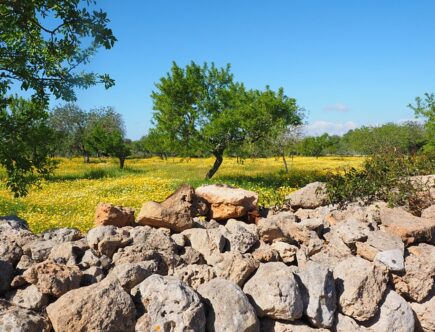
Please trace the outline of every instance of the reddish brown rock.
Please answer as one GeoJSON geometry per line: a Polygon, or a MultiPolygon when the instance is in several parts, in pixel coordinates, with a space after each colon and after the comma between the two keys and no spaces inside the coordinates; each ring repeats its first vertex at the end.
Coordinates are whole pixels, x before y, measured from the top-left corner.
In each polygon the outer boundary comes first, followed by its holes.
{"type": "Polygon", "coordinates": [[[258,198],[258,194],[254,192],[225,185],[205,185],[196,189],[196,195],[210,204],[211,208],[210,217],[217,220],[226,220],[226,219],[243,217],[248,214],[248,213],[257,209],[258,198]]]}
{"type": "Polygon", "coordinates": [[[97,205],[95,217],[95,226],[106,225],[112,225],[118,227],[122,227],[129,226],[134,224],[134,211],[133,209],[120,206],[116,206],[112,204],[108,203],[101,203],[97,205]]]}
{"type": "Polygon", "coordinates": [[[400,208],[382,208],[380,213],[382,225],[385,227],[385,231],[391,234],[401,237],[402,241],[409,245],[410,244],[421,242],[425,242],[435,244],[435,220],[424,218],[420,218],[413,215],[400,208]]]}

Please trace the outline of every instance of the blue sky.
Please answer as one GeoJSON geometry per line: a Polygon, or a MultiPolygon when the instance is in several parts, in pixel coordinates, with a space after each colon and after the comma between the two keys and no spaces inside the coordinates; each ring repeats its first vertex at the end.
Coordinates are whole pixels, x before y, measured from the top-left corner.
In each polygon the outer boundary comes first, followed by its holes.
{"type": "Polygon", "coordinates": [[[223,65],[230,62],[236,79],[251,88],[264,88],[267,84],[273,88],[284,87],[286,94],[297,99],[299,104],[307,110],[308,133],[319,134],[323,132],[341,133],[355,126],[394,122],[413,118],[413,113],[406,105],[425,92],[435,91],[435,0],[406,1],[398,0],[347,1],[301,0],[227,0],[221,1],[191,0],[127,1],[111,0],[98,2],[111,20],[111,27],[119,41],[111,51],[100,50],[86,70],[109,73],[116,81],[116,86],[106,91],[101,86],[78,91],[78,105],[85,109],[100,106],[112,106],[124,116],[128,137],[136,139],[143,135],[151,125],[152,103],[150,95],[155,83],[169,70],[172,60],[183,66],[192,60],[201,63],[205,61],[223,65]]]}

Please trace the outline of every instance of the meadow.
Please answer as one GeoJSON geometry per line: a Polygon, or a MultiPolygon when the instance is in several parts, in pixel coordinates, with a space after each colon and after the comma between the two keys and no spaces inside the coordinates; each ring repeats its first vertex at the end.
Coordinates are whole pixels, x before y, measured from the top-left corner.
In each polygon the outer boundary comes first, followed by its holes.
{"type": "Polygon", "coordinates": [[[297,157],[288,159],[289,172],[285,174],[281,158],[245,159],[242,164],[234,158],[225,158],[221,167],[213,179],[207,181],[203,179],[214,160],[210,158],[198,159],[187,159],[173,158],[162,160],[158,158],[138,159],[128,159],[124,170],[120,170],[116,159],[94,159],[90,164],[84,164],[81,158],[68,159],[64,158],[58,159],[59,166],[50,180],[43,182],[39,188],[33,188],[27,197],[15,198],[5,187],[2,180],[0,186],[0,216],[15,214],[28,221],[32,231],[38,232],[57,227],[74,227],[86,232],[92,227],[96,205],[101,201],[134,208],[137,214],[144,202],[149,200],[162,201],[182,183],[189,183],[195,187],[207,183],[224,183],[259,192],[259,204],[265,206],[274,206],[283,202],[285,195],[310,182],[324,179],[326,172],[349,166],[358,167],[364,158],[358,157],[297,157]]]}

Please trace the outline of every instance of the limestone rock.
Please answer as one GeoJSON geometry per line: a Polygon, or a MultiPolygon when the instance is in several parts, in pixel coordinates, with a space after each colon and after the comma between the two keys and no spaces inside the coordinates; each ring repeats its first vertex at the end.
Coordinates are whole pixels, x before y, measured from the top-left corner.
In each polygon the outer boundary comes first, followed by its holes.
{"type": "Polygon", "coordinates": [[[313,182],[298,190],[289,194],[286,198],[291,206],[294,208],[298,207],[303,208],[313,209],[327,204],[328,200],[325,183],[319,182],[313,182]]]}
{"type": "Polygon", "coordinates": [[[136,311],[132,299],[117,282],[103,282],[71,291],[61,297],[55,302],[51,304],[47,307],[47,313],[55,331],[82,331],[133,332],[136,320],[136,311]]]}
{"type": "Polygon", "coordinates": [[[394,250],[390,250],[382,251],[377,253],[374,260],[375,262],[379,262],[383,264],[391,271],[398,272],[403,271],[405,267],[404,264],[404,260],[403,253],[401,250],[397,249],[392,249],[394,250]]]}
{"type": "Polygon", "coordinates": [[[274,320],[268,318],[264,318],[260,321],[261,326],[260,330],[263,332],[328,332],[329,330],[321,328],[313,328],[307,325],[302,322],[298,321],[287,322],[274,320]]]}
{"type": "Polygon", "coordinates": [[[245,284],[243,289],[250,299],[260,318],[266,316],[274,319],[295,320],[302,316],[303,308],[303,303],[300,291],[296,280],[291,269],[281,262],[272,262],[270,263],[261,264],[256,272],[245,284]]]}
{"type": "Polygon", "coordinates": [[[411,306],[416,315],[417,320],[420,327],[425,332],[435,331],[435,295],[431,299],[423,303],[411,303],[411,306]]]}
{"type": "Polygon", "coordinates": [[[381,222],[387,232],[401,237],[402,241],[409,245],[414,243],[425,242],[435,244],[435,219],[429,219],[416,217],[400,208],[381,208],[381,222]]]}
{"type": "Polygon", "coordinates": [[[7,262],[14,266],[20,261],[21,257],[23,254],[23,252],[20,246],[14,241],[10,241],[0,240],[0,260],[3,261],[7,262]]]}
{"type": "Polygon", "coordinates": [[[280,241],[287,242],[291,241],[296,242],[308,242],[312,233],[305,229],[300,227],[296,221],[296,217],[293,213],[289,212],[280,212],[280,213],[263,218],[259,219],[257,223],[258,232],[261,239],[262,240],[267,243],[271,243],[275,241],[280,241]]]}
{"type": "Polygon", "coordinates": [[[156,262],[152,261],[143,261],[145,262],[128,263],[116,265],[106,278],[113,279],[117,280],[124,289],[128,292],[134,287],[140,283],[148,277],[159,270],[156,262]]]}
{"type": "Polygon", "coordinates": [[[225,185],[204,185],[196,189],[196,195],[209,203],[211,207],[210,212],[210,217],[216,220],[223,220],[233,218],[237,218],[244,217],[249,212],[256,210],[258,201],[258,197],[257,193],[250,191],[225,185]]]}
{"type": "Polygon", "coordinates": [[[23,289],[18,289],[8,296],[10,302],[18,306],[28,309],[32,310],[39,311],[43,308],[49,304],[49,299],[47,295],[41,293],[35,285],[31,285],[23,289]]]}
{"type": "Polygon", "coordinates": [[[405,259],[405,272],[402,274],[394,274],[393,277],[394,288],[400,295],[409,300],[419,302],[423,301],[429,294],[434,287],[435,279],[435,246],[423,243],[416,246],[412,246],[407,249],[411,253],[405,259]]]}
{"type": "Polygon", "coordinates": [[[92,266],[87,269],[83,271],[82,270],[82,274],[81,287],[91,285],[101,281],[105,278],[105,274],[103,269],[100,267],[96,266],[92,266]]]}
{"type": "Polygon", "coordinates": [[[387,276],[386,269],[379,265],[374,264],[356,256],[348,258],[337,265],[334,269],[334,276],[336,280],[336,287],[340,312],[361,321],[365,321],[373,317],[378,312],[378,305],[382,298],[386,288],[387,276]]]}
{"type": "Polygon", "coordinates": [[[413,332],[415,324],[413,312],[409,304],[399,295],[396,292],[389,290],[386,295],[384,302],[380,305],[380,314],[378,318],[375,323],[370,325],[370,329],[373,331],[388,331],[409,332],[413,332]]]}
{"type": "Polygon", "coordinates": [[[112,225],[118,227],[122,227],[129,226],[134,224],[134,211],[133,209],[120,206],[116,206],[112,204],[106,203],[99,203],[96,208],[95,219],[94,223],[96,226],[105,225],[112,225]]]}
{"type": "Polygon", "coordinates": [[[74,265],[78,264],[80,259],[84,254],[83,250],[73,242],[64,242],[53,247],[48,258],[49,259],[59,264],[74,265]]]}
{"type": "MultiPolygon", "coordinates": [[[[336,317],[335,327],[334,331],[339,332],[368,332],[371,331],[363,326],[358,325],[357,322],[350,317],[338,313],[336,317]]],[[[376,332],[378,331],[374,331],[372,332],[376,332]]]]}
{"type": "Polygon", "coordinates": [[[204,300],[207,310],[207,331],[214,332],[224,331],[245,332],[255,332],[259,331],[259,323],[255,311],[241,288],[231,281],[218,278],[210,281],[200,286],[198,291],[204,300]]]}
{"type": "Polygon", "coordinates": [[[257,233],[256,226],[253,224],[249,224],[233,219],[229,219],[225,227],[228,231],[225,236],[228,240],[229,244],[229,250],[239,252],[243,254],[249,251],[258,243],[259,239],[257,233]]]}
{"type": "Polygon", "coordinates": [[[295,246],[284,242],[278,241],[271,244],[271,248],[277,251],[278,252],[282,262],[289,264],[292,263],[296,261],[296,255],[298,248],[295,246]]]}
{"type": "Polygon", "coordinates": [[[136,303],[140,308],[139,312],[144,311],[149,317],[149,326],[151,331],[159,330],[164,331],[204,331],[206,322],[204,308],[199,296],[196,292],[185,284],[174,277],[165,277],[157,275],[151,275],[131,291],[136,303]]]}
{"type": "Polygon", "coordinates": [[[183,185],[175,192],[164,201],[160,203],[150,201],[145,203],[142,207],[136,222],[141,225],[148,225],[154,227],[165,227],[177,232],[180,232],[193,226],[193,218],[197,213],[197,201],[194,189],[189,185],[183,185]]]}
{"type": "Polygon", "coordinates": [[[131,238],[129,237],[129,233],[125,233],[122,229],[118,229],[114,226],[110,225],[111,226],[98,226],[90,230],[87,235],[87,239],[88,243],[91,248],[96,250],[102,254],[111,257],[119,248],[123,248],[131,243],[131,238]]]}
{"type": "Polygon", "coordinates": [[[23,247],[23,250],[26,255],[32,258],[33,261],[37,262],[41,262],[47,259],[48,259],[49,256],[53,247],[57,245],[58,243],[52,240],[37,240],[30,243],[23,247]]]}
{"type": "MultiPolygon", "coordinates": [[[[367,224],[357,220],[352,219],[332,226],[330,231],[327,235],[332,236],[336,236],[340,238],[345,244],[349,245],[354,243],[358,241],[365,241],[367,238],[370,230],[367,224]]],[[[325,237],[329,242],[329,240],[325,233],[325,237]]]]}
{"type": "Polygon", "coordinates": [[[189,265],[192,264],[206,264],[205,260],[201,253],[191,247],[187,246],[188,247],[185,247],[180,256],[184,263],[189,265]]]}
{"type": "Polygon", "coordinates": [[[50,240],[57,244],[67,242],[75,241],[79,240],[83,237],[81,233],[78,229],[72,228],[54,228],[56,229],[51,229],[46,231],[41,234],[41,239],[44,240],[48,241],[50,240]]]}
{"type": "Polygon", "coordinates": [[[184,247],[186,244],[186,237],[182,234],[172,234],[171,237],[173,241],[174,241],[176,245],[180,247],[184,247]]]}
{"type": "Polygon", "coordinates": [[[14,270],[12,264],[8,262],[0,260],[0,294],[9,289],[10,285],[11,282],[13,278],[14,270]]]}
{"type": "Polygon", "coordinates": [[[188,265],[176,268],[174,271],[174,276],[194,289],[197,289],[201,285],[215,278],[216,278],[216,274],[213,268],[207,265],[199,265],[196,264],[192,265],[188,265]]]}
{"type": "Polygon", "coordinates": [[[51,331],[51,327],[48,321],[42,316],[33,311],[17,306],[11,304],[6,301],[0,299],[0,331],[11,332],[47,332],[51,331]]]}
{"type": "Polygon", "coordinates": [[[201,253],[207,262],[212,261],[214,256],[223,252],[226,244],[226,240],[225,238],[218,229],[199,229],[195,228],[184,231],[182,234],[186,236],[190,243],[191,247],[201,253]]]}
{"type": "Polygon", "coordinates": [[[422,211],[421,216],[423,218],[434,220],[435,220],[435,204],[427,208],[422,211]]]}
{"type": "Polygon", "coordinates": [[[229,280],[237,284],[242,287],[247,279],[254,273],[259,266],[259,263],[249,254],[242,255],[242,254],[234,252],[226,252],[216,256],[212,263],[218,277],[229,280]]]}
{"type": "Polygon", "coordinates": [[[82,274],[78,267],[74,266],[69,266],[48,261],[44,261],[33,266],[24,272],[23,277],[27,282],[36,286],[41,293],[58,297],[73,289],[78,288],[80,285],[82,274]]]}
{"type": "Polygon", "coordinates": [[[333,275],[332,271],[325,266],[314,262],[310,262],[297,274],[300,278],[301,282],[300,288],[304,305],[304,315],[308,317],[310,323],[317,327],[332,328],[334,321],[334,317],[336,309],[336,293],[333,275]]]}
{"type": "Polygon", "coordinates": [[[367,238],[365,242],[355,242],[357,254],[364,258],[368,260],[373,261],[378,253],[384,251],[395,250],[399,250],[403,256],[404,252],[404,244],[399,236],[381,231],[371,231],[367,233],[367,238]]]}

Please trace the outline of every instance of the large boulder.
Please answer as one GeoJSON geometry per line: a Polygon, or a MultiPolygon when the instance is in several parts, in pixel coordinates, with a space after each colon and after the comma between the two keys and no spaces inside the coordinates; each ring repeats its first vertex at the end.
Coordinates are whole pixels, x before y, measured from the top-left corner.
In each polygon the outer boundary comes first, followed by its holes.
{"type": "Polygon", "coordinates": [[[154,227],[166,227],[176,232],[180,232],[193,226],[193,218],[198,212],[198,201],[195,195],[194,189],[189,185],[182,185],[177,191],[160,203],[154,202],[152,201],[144,203],[137,218],[136,222],[141,225],[148,225],[154,227]]]}
{"type": "Polygon", "coordinates": [[[121,331],[130,332],[134,331],[136,319],[136,312],[134,304],[129,294],[125,292],[119,283],[107,280],[108,282],[103,281],[96,284],[70,291],[51,304],[47,308],[47,313],[55,331],[100,331],[117,332],[121,331]]]}
{"type": "Polygon", "coordinates": [[[435,295],[429,300],[422,303],[411,303],[412,308],[415,313],[417,321],[417,325],[425,332],[435,331],[435,295]]]}
{"type": "Polygon", "coordinates": [[[326,184],[321,182],[315,182],[309,184],[302,188],[286,196],[289,204],[294,208],[302,208],[313,209],[327,204],[328,200],[328,196],[326,190],[326,184]]]}
{"type": "Polygon", "coordinates": [[[47,332],[51,331],[51,327],[47,319],[35,312],[18,306],[13,305],[6,301],[0,299],[0,331],[11,332],[47,332]]]}
{"type": "Polygon", "coordinates": [[[210,281],[200,286],[197,290],[204,300],[207,314],[207,331],[214,332],[224,331],[245,332],[255,332],[259,331],[259,323],[255,311],[241,288],[231,281],[217,278],[210,281]]]}
{"type": "Polygon", "coordinates": [[[94,223],[96,226],[105,225],[112,225],[118,227],[122,227],[129,226],[134,224],[134,211],[133,209],[120,206],[116,206],[112,204],[108,203],[99,203],[96,208],[95,219],[94,223]]]}
{"type": "Polygon", "coordinates": [[[336,287],[338,298],[338,307],[341,313],[354,318],[360,321],[365,321],[373,317],[378,311],[380,302],[386,289],[387,281],[387,271],[383,266],[374,264],[361,258],[356,256],[345,259],[334,268],[334,276],[336,280],[336,287]]]}
{"type": "Polygon", "coordinates": [[[257,210],[258,194],[254,192],[225,185],[204,185],[196,189],[196,195],[210,204],[210,217],[216,220],[221,220],[244,217],[249,212],[257,210]]]}
{"type": "Polygon", "coordinates": [[[82,274],[77,266],[69,266],[48,261],[44,261],[33,266],[24,272],[23,275],[25,281],[36,286],[41,293],[57,297],[59,297],[71,290],[80,287],[80,285],[82,274]]]}
{"type": "Polygon", "coordinates": [[[144,313],[146,318],[142,324],[147,326],[146,331],[204,331],[206,322],[204,308],[199,296],[196,292],[184,283],[173,277],[165,277],[158,275],[152,275],[145,280],[132,290],[132,294],[138,307],[140,313],[144,313]]]}
{"type": "Polygon", "coordinates": [[[412,246],[408,248],[409,254],[405,259],[405,269],[404,273],[397,274],[393,274],[393,281],[396,292],[397,292],[405,298],[412,301],[421,302],[428,296],[434,287],[435,279],[435,246],[422,243],[417,246],[412,246]]]}
{"type": "Polygon", "coordinates": [[[373,331],[389,331],[412,332],[414,331],[415,323],[413,312],[410,305],[399,295],[395,291],[389,290],[386,295],[385,299],[380,307],[380,315],[376,318],[376,322],[370,325],[370,329],[373,331]]]}
{"type": "Polygon", "coordinates": [[[336,293],[333,275],[332,271],[324,265],[309,261],[304,268],[297,274],[301,281],[300,288],[304,305],[304,314],[313,326],[320,327],[331,328],[334,322],[334,317],[336,309],[336,293]]]}
{"type": "Polygon", "coordinates": [[[303,303],[301,294],[296,280],[290,268],[283,263],[279,262],[273,262],[269,263],[261,264],[256,272],[245,284],[243,290],[249,297],[260,318],[266,316],[274,319],[295,320],[301,317],[303,312],[303,303]]]}
{"type": "Polygon", "coordinates": [[[381,220],[386,232],[399,236],[403,242],[409,245],[414,243],[425,242],[435,244],[435,219],[422,218],[414,216],[401,208],[382,208],[380,212],[381,220]]]}

